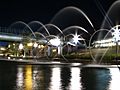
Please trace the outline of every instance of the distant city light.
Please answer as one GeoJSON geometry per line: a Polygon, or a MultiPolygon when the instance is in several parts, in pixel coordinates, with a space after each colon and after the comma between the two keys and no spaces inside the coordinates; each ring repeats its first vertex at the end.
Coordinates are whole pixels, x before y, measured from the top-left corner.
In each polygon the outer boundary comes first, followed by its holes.
{"type": "Polygon", "coordinates": [[[19,45],[19,49],[22,50],[24,46],[23,45],[21,42],[19,45]]]}
{"type": "Polygon", "coordinates": [[[27,42],[27,46],[31,47],[33,44],[32,42],[28,43],[27,42]]]}
{"type": "Polygon", "coordinates": [[[39,44],[35,42],[33,46],[34,47],[36,48],[38,45],[39,44]]]}

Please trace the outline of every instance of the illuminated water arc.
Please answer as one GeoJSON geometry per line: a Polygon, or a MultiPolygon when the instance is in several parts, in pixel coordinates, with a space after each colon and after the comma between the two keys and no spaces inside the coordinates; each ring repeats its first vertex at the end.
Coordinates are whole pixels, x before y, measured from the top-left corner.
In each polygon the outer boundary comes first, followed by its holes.
{"type": "MultiPolygon", "coordinates": [[[[32,21],[27,24],[32,28],[32,25],[35,25],[33,24],[38,25],[40,26],[36,28],[39,29],[39,27],[43,26],[44,24],[42,22],[38,21],[32,21]]],[[[34,29],[34,28],[33,27],[33,29],[34,29]]],[[[36,30],[35,29],[35,31],[36,31],[36,30]]]]}
{"type": "Polygon", "coordinates": [[[103,58],[109,49],[111,47],[108,47],[103,54],[99,62],[98,61],[99,65],[103,59],[103,58]]]}
{"type": "MultiPolygon", "coordinates": [[[[110,47],[108,47],[103,54],[99,62],[100,63],[108,50],[109,50],[110,47]]],[[[104,39],[109,35],[107,34],[112,33],[111,30],[113,29],[109,30],[108,31],[108,32],[103,39],[104,39]]]]}
{"type": "Polygon", "coordinates": [[[85,13],[80,9],[76,7],[72,6],[67,6],[69,7],[66,7],[59,11],[54,17],[51,21],[51,23],[54,19],[55,18],[61,13],[66,10],[68,9],[72,9],[77,11],[81,13],[87,20],[90,24],[94,30],[95,31],[94,27],[91,21],[85,13]]]}
{"type": "MultiPolygon", "coordinates": [[[[34,31],[35,35],[37,34],[41,36],[45,39],[46,39],[46,36],[43,34],[39,32],[35,32],[34,31]]],[[[28,35],[31,37],[32,34],[28,35]]],[[[38,36],[36,36],[36,37],[37,37],[38,36]]]]}
{"type": "MultiPolygon", "coordinates": [[[[37,46],[41,43],[44,43],[46,46],[47,40],[47,39],[43,34],[39,32],[35,32],[36,38],[34,39],[34,43],[38,44],[37,45],[32,47],[39,47],[37,46]],[[37,37],[37,35],[39,35],[43,37],[42,39],[36,39],[37,37]],[[43,40],[44,39],[46,40],[43,40]]],[[[32,49],[32,54],[31,52],[32,56],[34,56],[38,57],[36,56],[39,55],[39,52],[35,51],[38,52],[34,55],[33,52],[35,48],[32,49]]],[[[48,57],[47,58],[48,60],[48,57]]]]}
{"type": "MultiPolygon", "coordinates": [[[[35,23],[36,23],[42,26],[46,31],[49,36],[50,34],[48,30],[42,22],[38,21],[33,21],[27,24],[29,25],[35,23]]],[[[37,30],[38,32],[41,27],[37,30]]]]}
{"type": "MultiPolygon", "coordinates": [[[[91,42],[91,41],[93,37],[97,32],[104,31],[108,31],[109,33],[109,30],[107,29],[100,29],[98,30],[92,34],[91,38],[90,36],[89,45],[89,49],[91,57],[92,58],[94,62],[96,62],[96,58],[93,57],[92,52],[90,47],[91,45],[90,46],[91,42]]],[[[96,55],[97,55],[97,54],[96,53],[96,55]]],[[[95,55],[95,57],[96,57],[96,56],[95,55]]]]}
{"type": "MultiPolygon", "coordinates": [[[[82,27],[78,26],[72,26],[65,28],[63,31],[63,33],[71,29],[75,29],[73,28],[78,29],[79,29],[85,32],[90,35],[91,35],[87,30],[82,27]]],[[[73,36],[75,35],[73,34],[72,34],[73,36]]],[[[85,43],[87,46],[86,42],[85,43]]],[[[77,33],[76,31],[75,33],[77,33]]],[[[68,33],[68,35],[69,35],[69,34],[68,33]]],[[[70,35],[71,35],[71,34],[70,33],[70,35]]],[[[66,37],[66,36],[65,35],[65,37],[66,37]]],[[[83,37],[82,36],[82,38],[83,38],[83,37]]]]}
{"type": "MultiPolygon", "coordinates": [[[[66,37],[73,36],[74,38],[74,34],[71,33],[71,34],[66,35],[65,38],[66,40],[66,37]]],[[[67,58],[65,58],[65,57],[62,52],[62,55],[63,59],[67,61],[68,62],[67,58]]],[[[86,43],[85,40],[82,40],[84,43],[86,47],[87,45],[86,43]]],[[[67,46],[68,43],[65,43],[65,45],[63,45],[63,48],[67,46]]],[[[83,39],[83,38],[80,34],[79,37],[81,37],[83,39]]],[[[86,49],[87,51],[87,48],[86,49]]]]}
{"type": "MultiPolygon", "coordinates": [[[[45,24],[46,28],[47,26],[51,26],[55,28],[64,36],[64,34],[61,29],[57,26],[53,24],[45,24]]],[[[59,34],[58,33],[58,35],[59,35],[59,34]]]]}
{"type": "MultiPolygon", "coordinates": [[[[84,39],[81,35],[78,35],[78,39],[80,37],[81,40],[84,41],[85,46],[87,46],[87,45],[84,39]]],[[[74,38],[74,34],[69,34],[65,36],[65,38],[69,36],[73,36],[74,38]]]]}
{"type": "Polygon", "coordinates": [[[109,25],[112,24],[112,23],[107,14],[106,13],[106,12],[103,8],[99,1],[97,0],[95,0],[95,4],[96,3],[98,8],[101,12],[104,17],[105,15],[104,20],[108,19],[109,20],[108,23],[109,25]],[[110,23],[109,24],[109,22],[110,22],[110,23]]]}
{"type": "Polygon", "coordinates": [[[58,36],[54,35],[48,35],[50,36],[46,36],[46,38],[58,38],[58,36]]]}
{"type": "Polygon", "coordinates": [[[70,29],[75,29],[73,28],[78,29],[79,29],[89,34],[90,34],[87,30],[82,27],[78,26],[72,26],[65,28],[63,31],[63,33],[70,29]]]}
{"type": "MultiPolygon", "coordinates": [[[[111,6],[107,12],[106,16],[103,22],[102,23],[101,28],[104,26],[106,18],[107,20],[107,17],[110,22],[111,22],[111,21],[108,16],[108,15],[114,6],[116,6],[116,4],[120,3],[120,0],[118,0],[114,2],[111,6]]],[[[110,26],[112,27],[111,24],[110,26]]]]}
{"type": "MultiPolygon", "coordinates": [[[[54,38],[52,39],[58,38],[59,40],[59,37],[54,35],[48,35],[50,36],[46,36],[46,37],[48,41],[47,43],[49,44],[51,39],[49,41],[49,38],[54,38]]],[[[61,54],[61,55],[64,60],[68,62],[68,61],[64,56],[62,51],[61,54]]],[[[60,48],[61,46],[63,50],[63,46],[64,47],[61,43],[64,43],[60,41],[60,46],[59,44],[60,48]]],[[[54,42],[57,43],[59,41],[54,42]]],[[[57,47],[58,47],[58,46],[57,46],[57,47]]]]}
{"type": "Polygon", "coordinates": [[[18,22],[15,22],[8,27],[9,28],[10,28],[16,24],[20,24],[25,25],[24,29],[22,30],[24,30],[26,26],[31,32],[34,36],[35,37],[36,37],[33,31],[28,25],[29,24],[24,23],[26,22],[20,21],[16,21],[18,22]]]}

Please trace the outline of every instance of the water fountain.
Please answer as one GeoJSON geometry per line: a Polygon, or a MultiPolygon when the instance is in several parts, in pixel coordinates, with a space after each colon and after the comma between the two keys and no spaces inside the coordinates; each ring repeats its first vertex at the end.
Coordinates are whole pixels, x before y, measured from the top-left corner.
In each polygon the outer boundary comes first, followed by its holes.
{"type": "Polygon", "coordinates": [[[119,18],[119,14],[117,15],[118,17],[112,17],[117,11],[118,13],[120,1],[116,1],[111,7],[104,19],[100,29],[95,30],[92,23],[85,13],[81,10],[75,7],[67,7],[61,10],[55,16],[50,23],[46,24],[42,24],[41,22],[37,21],[33,21],[27,24],[21,21],[12,24],[9,28],[14,31],[8,31],[16,35],[21,36],[22,40],[20,41],[13,41],[17,43],[12,43],[13,47],[20,50],[25,50],[24,57],[20,57],[18,60],[16,55],[15,59],[10,60],[6,59],[10,64],[7,63],[0,63],[0,70],[1,72],[0,77],[2,77],[0,80],[3,80],[1,89],[9,89],[10,86],[12,90],[13,89],[41,89],[45,90],[58,89],[75,89],[79,90],[83,89],[102,90],[104,89],[117,90],[119,89],[119,84],[116,84],[120,81],[119,65],[110,65],[113,64],[117,64],[119,57],[120,59],[119,52],[120,31],[119,18]],[[10,73],[9,78],[7,75],[8,71],[10,73]],[[17,61],[17,64],[11,63],[17,61]],[[17,65],[22,62],[23,65],[17,65]],[[6,64],[9,66],[6,69],[6,64]],[[19,30],[18,32],[13,30],[19,30]],[[87,59],[91,59],[88,62],[87,59]],[[85,61],[88,64],[84,64],[85,61]],[[33,64],[31,65],[25,65],[27,64],[33,64]],[[28,50],[29,52],[30,55],[28,55],[28,50]]]}
{"type": "MultiPolygon", "coordinates": [[[[98,63],[102,63],[102,60],[104,63],[105,59],[104,61],[105,58],[111,60],[111,58],[114,62],[115,60],[113,59],[116,59],[119,55],[118,56],[119,50],[119,45],[118,47],[119,39],[119,25],[120,21],[119,23],[120,16],[119,9],[120,11],[119,4],[120,6],[120,1],[115,1],[111,6],[106,14],[102,23],[101,26],[100,30],[95,31],[95,33],[93,33],[90,40],[89,45],[89,47],[91,43],[91,39],[94,37],[98,39],[95,40],[98,41],[93,43],[96,43],[97,51],[97,53],[93,55],[91,53],[91,57],[92,57],[94,61],[98,60],[98,63]],[[101,52],[104,47],[104,49],[102,53],[101,52]]],[[[91,50],[90,48],[90,54],[91,52],[92,48],[91,50]]],[[[103,9],[103,11],[102,14],[104,11],[103,9]]],[[[110,62],[109,60],[108,62],[110,62]]]]}
{"type": "Polygon", "coordinates": [[[85,13],[80,9],[76,7],[72,6],[67,6],[69,7],[66,7],[60,10],[53,18],[50,23],[57,25],[62,30],[70,26],[75,26],[73,25],[80,26],[81,26],[86,29],[89,33],[93,33],[95,30],[93,25],[91,21],[85,13]]]}
{"type": "MultiPolygon", "coordinates": [[[[18,21],[12,24],[7,28],[13,31],[11,31],[11,32],[24,38],[19,42],[21,44],[22,42],[24,51],[31,53],[30,55],[39,57],[39,56],[43,55],[42,56],[49,59],[51,58],[52,60],[56,58],[59,58],[64,60],[69,61],[69,59],[92,59],[91,62],[98,63],[100,64],[105,61],[106,62],[110,62],[104,60],[107,56],[107,59],[114,59],[114,57],[111,57],[114,53],[115,50],[117,52],[116,57],[117,57],[119,51],[117,45],[117,48],[111,48],[118,44],[119,40],[115,41],[112,39],[117,39],[113,37],[118,34],[114,34],[117,28],[118,28],[119,31],[119,15],[118,10],[119,12],[119,7],[120,1],[116,1],[110,8],[107,13],[99,30],[95,30],[95,29],[92,23],[86,14],[80,9],[76,7],[70,6],[64,8],[59,11],[48,24],[43,24],[42,22],[38,21],[32,21],[27,24],[26,23],[22,21],[18,21]],[[29,45],[26,45],[32,43],[30,48],[31,52],[29,52],[29,48],[28,50],[29,45]],[[42,46],[42,47],[39,51],[38,47],[42,46]],[[43,52],[44,51],[44,54],[38,54],[43,52]],[[55,53],[53,56],[50,54],[55,53]],[[108,44],[103,44],[105,43],[110,43],[108,44]],[[109,54],[107,53],[110,52],[109,54]]],[[[119,38],[119,33],[118,36],[119,38]]],[[[17,47],[19,46],[18,44],[17,47]]]]}

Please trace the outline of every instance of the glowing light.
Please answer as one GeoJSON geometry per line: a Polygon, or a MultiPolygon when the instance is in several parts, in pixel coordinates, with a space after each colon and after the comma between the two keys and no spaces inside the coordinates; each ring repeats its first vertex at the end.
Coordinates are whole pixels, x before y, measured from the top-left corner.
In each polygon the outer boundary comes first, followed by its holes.
{"type": "Polygon", "coordinates": [[[113,28],[111,29],[115,32],[112,32],[113,37],[113,41],[116,42],[118,42],[120,39],[120,35],[119,37],[120,33],[120,28],[119,30],[118,25],[117,25],[113,28]]]}
{"type": "MultiPolygon", "coordinates": [[[[115,46],[116,45],[115,42],[111,41],[114,39],[110,38],[109,39],[99,40],[94,42],[94,46],[97,47],[106,47],[115,46]]],[[[120,45],[120,43],[117,44],[120,45]]]]}
{"type": "Polygon", "coordinates": [[[38,48],[44,48],[44,45],[38,45],[38,48]]]}
{"type": "Polygon", "coordinates": [[[8,59],[11,59],[11,57],[8,57],[8,59]]]}
{"type": "Polygon", "coordinates": [[[44,48],[44,45],[40,45],[41,48],[44,48]]]}
{"type": "Polygon", "coordinates": [[[3,56],[5,54],[0,54],[0,56],[3,56]]]}
{"type": "Polygon", "coordinates": [[[15,46],[15,43],[12,44],[15,46]]]}
{"type": "Polygon", "coordinates": [[[54,49],[51,51],[55,52],[58,50],[54,49]]]}
{"type": "Polygon", "coordinates": [[[34,47],[36,48],[38,45],[39,44],[35,42],[33,46],[34,47]]]}
{"type": "Polygon", "coordinates": [[[73,43],[74,41],[76,45],[77,44],[79,40],[78,35],[75,35],[73,39],[73,43]]]}
{"type": "Polygon", "coordinates": [[[30,47],[34,44],[32,42],[31,42],[26,45],[30,47]]]}
{"type": "Polygon", "coordinates": [[[24,46],[23,45],[21,42],[19,45],[19,49],[22,50],[24,46]]]}
{"type": "Polygon", "coordinates": [[[114,26],[116,27],[111,28],[111,33],[113,37],[108,39],[100,40],[94,42],[96,48],[97,47],[103,47],[116,46],[116,41],[118,44],[119,45],[120,45],[120,41],[119,43],[120,37],[120,32],[119,25],[114,26]]]}
{"type": "Polygon", "coordinates": [[[72,66],[77,66],[81,65],[81,63],[72,63],[72,66]]]}
{"type": "Polygon", "coordinates": [[[2,47],[1,46],[0,50],[4,51],[6,49],[2,47]]]}
{"type": "Polygon", "coordinates": [[[77,34],[77,31],[73,37],[73,41],[76,45],[79,41],[80,40],[85,40],[83,38],[79,38],[80,35],[77,34]]]}
{"type": "Polygon", "coordinates": [[[12,47],[10,46],[12,45],[8,45],[8,48],[12,47]]]}
{"type": "Polygon", "coordinates": [[[57,36],[56,38],[52,39],[49,41],[51,45],[55,46],[59,46],[61,42],[59,38],[57,36]]]}
{"type": "Polygon", "coordinates": [[[41,48],[40,44],[39,46],[38,44],[38,48],[41,48]]]}

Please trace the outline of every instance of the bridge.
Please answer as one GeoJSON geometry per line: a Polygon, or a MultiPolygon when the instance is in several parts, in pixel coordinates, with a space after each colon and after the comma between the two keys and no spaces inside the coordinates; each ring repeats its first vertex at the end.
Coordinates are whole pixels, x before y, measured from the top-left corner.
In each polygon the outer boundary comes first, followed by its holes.
{"type": "Polygon", "coordinates": [[[23,40],[23,36],[21,35],[20,34],[20,30],[10,29],[9,29],[5,27],[0,27],[0,40],[5,41],[14,41],[21,42],[23,40]]]}
{"type": "MultiPolygon", "coordinates": [[[[31,34],[30,32],[23,32],[23,30],[19,29],[15,30],[17,29],[9,29],[4,27],[0,27],[0,40],[3,41],[10,41],[21,42],[31,34]]],[[[38,40],[37,42],[41,43],[45,42],[46,44],[46,40],[38,40]]],[[[35,38],[28,38],[31,40],[35,40],[35,38]]]]}

